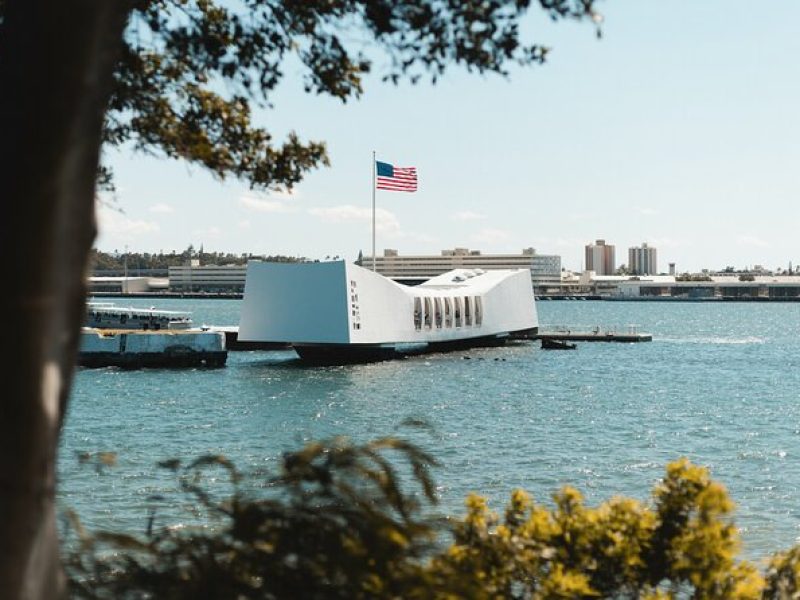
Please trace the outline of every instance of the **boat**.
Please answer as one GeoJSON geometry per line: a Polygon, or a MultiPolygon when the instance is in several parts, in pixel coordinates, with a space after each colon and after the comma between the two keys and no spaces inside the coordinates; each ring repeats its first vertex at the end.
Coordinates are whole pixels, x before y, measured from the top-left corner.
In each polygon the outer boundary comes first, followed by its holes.
{"type": "Polygon", "coordinates": [[[86,367],[113,367],[132,368],[155,367],[223,367],[227,359],[226,336],[223,331],[216,331],[207,326],[195,327],[189,312],[158,310],[154,307],[146,308],[122,307],[106,302],[88,302],[86,308],[86,319],[81,331],[78,359],[78,365],[86,367]]]}
{"type": "Polygon", "coordinates": [[[281,263],[250,261],[247,268],[238,334],[239,341],[281,343],[290,345],[304,361],[335,364],[397,358],[406,346],[423,346],[427,352],[502,344],[511,339],[533,339],[538,331],[538,319],[529,269],[491,270],[454,269],[416,286],[405,286],[368,269],[342,261],[310,263],[281,263]]]}
{"type": "Polygon", "coordinates": [[[78,358],[78,365],[84,367],[117,367],[129,369],[150,368],[223,367],[228,359],[224,333],[200,329],[155,331],[83,328],[81,334],[78,358]]]}
{"type": "Polygon", "coordinates": [[[574,349],[578,346],[574,343],[572,343],[565,340],[560,340],[547,337],[543,337],[541,340],[541,349],[574,349]]]}
{"type": "Polygon", "coordinates": [[[110,302],[86,302],[86,316],[84,326],[99,329],[154,330],[186,330],[194,327],[190,312],[182,311],[159,310],[154,307],[147,308],[137,307],[122,307],[110,302]]]}

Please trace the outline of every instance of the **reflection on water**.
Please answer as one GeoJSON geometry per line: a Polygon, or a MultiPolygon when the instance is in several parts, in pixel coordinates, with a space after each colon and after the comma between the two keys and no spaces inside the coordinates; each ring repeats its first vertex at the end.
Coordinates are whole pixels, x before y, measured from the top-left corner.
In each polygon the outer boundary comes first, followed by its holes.
{"type": "MultiPolygon", "coordinates": [[[[667,462],[683,455],[708,466],[738,502],[737,523],[742,527],[746,552],[754,556],[795,543],[800,502],[800,401],[800,355],[797,351],[800,316],[796,304],[728,304],[713,306],[700,303],[540,302],[541,321],[586,326],[637,323],[654,341],[640,344],[579,343],[576,352],[546,352],[530,341],[501,347],[410,356],[401,360],[331,367],[305,367],[291,351],[231,352],[226,368],[217,370],[80,370],[77,375],[60,455],[61,503],[74,507],[90,526],[142,528],[146,520],[145,499],[175,486],[169,475],[154,468],[156,461],[175,456],[190,458],[210,452],[230,456],[241,469],[259,471],[274,467],[282,453],[312,439],[343,434],[362,440],[393,434],[404,435],[432,451],[442,464],[435,472],[444,511],[460,513],[465,494],[475,490],[488,496],[493,507],[500,510],[513,487],[524,487],[545,502],[562,483],[575,484],[593,504],[618,493],[645,499],[667,462]],[[78,466],[76,452],[117,451],[120,465],[99,471],[78,466]],[[433,431],[401,427],[409,418],[428,422],[433,431]]],[[[196,321],[216,325],[235,325],[239,301],[179,301],[158,308],[191,310],[196,321]]]]}

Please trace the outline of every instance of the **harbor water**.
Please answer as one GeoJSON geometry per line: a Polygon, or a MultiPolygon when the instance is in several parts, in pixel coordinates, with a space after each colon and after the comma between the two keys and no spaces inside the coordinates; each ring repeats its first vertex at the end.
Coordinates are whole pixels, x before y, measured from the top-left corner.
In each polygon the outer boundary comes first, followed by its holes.
{"type": "MultiPolygon", "coordinates": [[[[800,541],[800,305],[784,303],[539,301],[540,324],[627,328],[630,324],[654,336],[651,343],[579,343],[576,351],[545,351],[534,341],[500,347],[415,356],[401,360],[336,367],[304,367],[291,351],[231,352],[222,369],[80,369],[76,376],[61,445],[59,463],[59,506],[75,510],[88,528],[143,532],[147,519],[146,498],[175,485],[155,463],[168,458],[191,459],[206,453],[225,454],[243,471],[273,469],[283,452],[315,439],[344,434],[360,441],[398,434],[431,451],[441,464],[434,470],[442,513],[460,514],[468,492],[482,493],[499,512],[514,488],[523,487],[545,504],[559,487],[569,483],[582,491],[591,505],[620,494],[646,500],[668,462],[683,456],[710,468],[713,476],[727,487],[736,503],[735,521],[741,530],[746,558],[759,558],[800,541]],[[79,463],[79,453],[116,452],[117,466],[95,470],[79,463]],[[431,429],[409,429],[402,426],[407,419],[424,420],[431,429]]],[[[240,300],[116,299],[119,304],[191,311],[195,324],[237,325],[240,300]]]]}

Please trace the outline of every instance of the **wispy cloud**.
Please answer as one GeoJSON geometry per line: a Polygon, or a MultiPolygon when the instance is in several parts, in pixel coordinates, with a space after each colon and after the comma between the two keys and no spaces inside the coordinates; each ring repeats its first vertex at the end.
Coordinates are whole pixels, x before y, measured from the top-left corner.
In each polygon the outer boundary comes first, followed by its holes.
{"type": "Polygon", "coordinates": [[[149,208],[149,212],[160,214],[167,214],[176,212],[172,206],[165,203],[158,203],[153,205],[149,208]]]}
{"type": "MultiPolygon", "coordinates": [[[[308,210],[309,214],[331,223],[361,223],[370,222],[372,218],[372,211],[368,208],[351,205],[342,205],[331,207],[322,207],[312,208],[308,210]]],[[[400,225],[396,216],[388,210],[377,208],[375,211],[376,231],[384,233],[391,233],[398,234],[400,231],[400,225]]]]}
{"type": "Polygon", "coordinates": [[[451,217],[455,220],[464,221],[470,221],[481,220],[486,219],[486,215],[479,213],[471,211],[462,211],[457,213],[451,217]]]}
{"type": "Polygon", "coordinates": [[[743,246],[764,247],[768,247],[771,245],[766,241],[753,235],[746,234],[740,235],[737,239],[737,243],[743,246]]]}
{"type": "Polygon", "coordinates": [[[251,195],[244,195],[239,198],[239,205],[248,210],[267,213],[286,213],[296,211],[295,207],[290,205],[285,201],[295,196],[284,193],[275,193],[270,195],[270,198],[262,198],[251,195]]]}
{"type": "Polygon", "coordinates": [[[513,234],[506,230],[491,228],[484,228],[471,237],[472,241],[482,244],[491,245],[503,243],[513,239],[513,234]]]}
{"type": "Polygon", "coordinates": [[[423,244],[428,245],[438,243],[440,238],[427,234],[422,233],[406,232],[399,231],[388,234],[392,239],[401,240],[408,243],[423,244]]]}
{"type": "Polygon", "coordinates": [[[222,232],[220,228],[215,226],[210,227],[201,229],[193,230],[192,235],[197,239],[216,239],[220,237],[222,232]]]}
{"type": "Polygon", "coordinates": [[[156,232],[160,230],[158,223],[139,219],[132,219],[119,211],[107,207],[100,204],[97,211],[98,223],[98,227],[101,234],[116,234],[124,236],[133,236],[156,232]]]}
{"type": "Polygon", "coordinates": [[[239,229],[245,230],[249,230],[252,226],[252,222],[248,220],[240,220],[238,224],[239,229]]]}
{"type": "Polygon", "coordinates": [[[552,242],[556,247],[561,248],[578,249],[583,250],[586,243],[586,241],[582,239],[578,238],[557,238],[552,242]]]}
{"type": "Polygon", "coordinates": [[[636,207],[634,210],[641,215],[646,216],[654,216],[659,214],[659,210],[651,207],[636,207]]]}
{"type": "Polygon", "coordinates": [[[657,249],[666,248],[686,248],[692,246],[692,242],[686,239],[676,238],[665,237],[661,238],[656,238],[648,241],[648,245],[649,245],[657,249]]]}

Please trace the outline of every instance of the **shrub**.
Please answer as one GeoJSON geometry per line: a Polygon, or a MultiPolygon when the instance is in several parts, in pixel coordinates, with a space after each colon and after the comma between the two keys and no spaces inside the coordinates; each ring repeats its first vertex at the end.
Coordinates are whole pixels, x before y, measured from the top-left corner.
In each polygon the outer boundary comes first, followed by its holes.
{"type": "Polygon", "coordinates": [[[80,542],[65,554],[74,598],[476,598],[648,598],[744,599],[797,597],[800,574],[800,548],[775,555],[763,575],[752,563],[737,559],[739,540],[732,518],[733,505],[724,487],[711,479],[708,470],[682,459],[668,465],[649,502],[615,497],[593,508],[586,506],[580,492],[567,486],[554,495],[551,508],[535,502],[524,490],[514,490],[502,517],[490,510],[484,497],[468,496],[464,518],[439,519],[431,513],[436,500],[430,469],[436,464],[433,457],[416,446],[391,437],[360,445],[339,438],[313,444],[284,456],[280,474],[268,479],[262,495],[242,491],[242,476],[224,457],[206,456],[186,465],[170,460],[162,465],[175,471],[183,491],[191,495],[215,520],[215,527],[177,530],[162,526],[142,537],[120,534],[82,532],[76,521],[80,542]],[[207,468],[227,469],[234,490],[229,498],[215,502],[201,482],[207,468]]]}

